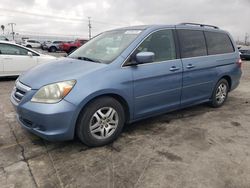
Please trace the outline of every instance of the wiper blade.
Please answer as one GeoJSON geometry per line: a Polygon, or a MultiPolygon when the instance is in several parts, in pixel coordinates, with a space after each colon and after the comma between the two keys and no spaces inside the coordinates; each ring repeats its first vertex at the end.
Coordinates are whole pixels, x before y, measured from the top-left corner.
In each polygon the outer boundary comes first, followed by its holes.
{"type": "Polygon", "coordinates": [[[82,60],[84,60],[93,62],[102,63],[98,60],[86,57],[77,57],[77,59],[82,60]]]}

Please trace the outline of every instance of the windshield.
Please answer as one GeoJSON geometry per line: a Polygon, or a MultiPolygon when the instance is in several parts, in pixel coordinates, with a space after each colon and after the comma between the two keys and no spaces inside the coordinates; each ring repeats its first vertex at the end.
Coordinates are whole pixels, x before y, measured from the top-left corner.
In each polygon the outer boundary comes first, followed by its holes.
{"type": "Polygon", "coordinates": [[[106,63],[110,63],[121,54],[121,52],[125,50],[132,41],[138,36],[141,31],[142,30],[118,30],[116,31],[111,31],[103,33],[94,38],[75,51],[71,54],[68,56],[71,58],[75,58],[85,60],[91,60],[95,62],[106,63]]]}

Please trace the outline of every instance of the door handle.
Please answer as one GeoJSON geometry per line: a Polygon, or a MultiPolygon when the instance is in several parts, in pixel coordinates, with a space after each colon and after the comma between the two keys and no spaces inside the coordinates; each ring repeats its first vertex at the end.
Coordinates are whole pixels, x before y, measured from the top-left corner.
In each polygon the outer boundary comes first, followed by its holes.
{"type": "Polygon", "coordinates": [[[196,67],[192,64],[189,64],[185,67],[188,69],[189,69],[196,67]]]}
{"type": "Polygon", "coordinates": [[[179,70],[180,68],[181,67],[172,66],[169,70],[174,72],[175,71],[179,70]]]}

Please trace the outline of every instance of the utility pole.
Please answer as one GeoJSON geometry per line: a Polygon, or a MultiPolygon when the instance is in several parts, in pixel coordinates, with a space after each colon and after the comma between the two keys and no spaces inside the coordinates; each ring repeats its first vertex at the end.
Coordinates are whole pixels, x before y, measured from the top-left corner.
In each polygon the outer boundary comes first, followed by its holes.
{"type": "Polygon", "coordinates": [[[248,43],[249,34],[247,32],[245,35],[245,45],[249,44],[248,43]]]}
{"type": "Polygon", "coordinates": [[[89,35],[89,41],[91,38],[91,27],[92,29],[91,22],[91,17],[88,17],[88,21],[89,35]]]}
{"type": "Polygon", "coordinates": [[[11,30],[12,32],[11,33],[14,41],[14,37],[15,33],[13,27],[13,26],[17,24],[15,23],[9,23],[7,24],[11,26],[11,30]]]}

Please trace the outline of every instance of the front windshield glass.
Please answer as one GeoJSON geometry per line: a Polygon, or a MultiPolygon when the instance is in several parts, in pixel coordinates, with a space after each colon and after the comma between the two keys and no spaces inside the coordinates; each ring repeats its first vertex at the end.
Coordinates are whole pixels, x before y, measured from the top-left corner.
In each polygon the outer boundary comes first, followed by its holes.
{"type": "Polygon", "coordinates": [[[70,58],[75,58],[79,59],[86,60],[103,63],[110,63],[121,54],[122,51],[126,49],[131,42],[138,36],[141,31],[142,30],[115,30],[117,31],[113,31],[105,32],[97,36],[69,55],[70,58]]]}

